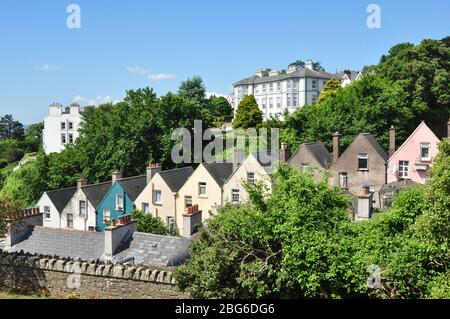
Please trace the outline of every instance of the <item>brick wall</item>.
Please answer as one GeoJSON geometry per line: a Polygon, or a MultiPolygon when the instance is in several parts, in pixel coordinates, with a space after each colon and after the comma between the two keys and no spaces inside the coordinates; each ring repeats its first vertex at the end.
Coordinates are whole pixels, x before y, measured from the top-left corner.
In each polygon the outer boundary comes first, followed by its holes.
{"type": "Polygon", "coordinates": [[[88,262],[77,259],[60,259],[44,256],[4,252],[0,250],[0,291],[24,294],[34,294],[43,290],[48,291],[51,297],[60,298],[66,298],[73,293],[82,298],[147,298],[170,299],[189,298],[186,294],[179,292],[175,285],[171,269],[157,269],[142,265],[133,266],[99,262],[88,262]]]}

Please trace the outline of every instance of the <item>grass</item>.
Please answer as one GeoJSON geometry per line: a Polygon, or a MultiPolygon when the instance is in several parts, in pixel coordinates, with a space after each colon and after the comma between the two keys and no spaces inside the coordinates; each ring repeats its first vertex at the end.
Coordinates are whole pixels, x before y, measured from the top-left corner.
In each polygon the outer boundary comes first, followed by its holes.
{"type": "Polygon", "coordinates": [[[40,297],[35,295],[28,296],[24,295],[19,295],[13,294],[1,293],[0,291],[0,299],[48,299],[44,297],[40,297]]]}

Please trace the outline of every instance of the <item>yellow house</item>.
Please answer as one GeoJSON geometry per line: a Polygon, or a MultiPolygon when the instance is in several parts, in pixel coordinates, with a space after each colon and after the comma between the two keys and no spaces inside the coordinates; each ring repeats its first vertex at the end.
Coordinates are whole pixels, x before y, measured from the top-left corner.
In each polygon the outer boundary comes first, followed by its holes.
{"type": "Polygon", "coordinates": [[[232,173],[233,169],[233,163],[201,163],[196,169],[179,190],[176,205],[176,223],[178,231],[181,235],[183,232],[183,215],[186,211],[186,208],[190,206],[197,205],[199,210],[202,211],[202,221],[207,220],[216,209],[224,204],[223,186],[232,173]]]}
{"type": "Polygon", "coordinates": [[[262,152],[258,153],[253,153],[249,154],[233,173],[223,187],[223,192],[224,202],[229,203],[245,203],[248,199],[248,195],[244,188],[244,182],[253,183],[262,182],[266,187],[269,194],[272,190],[271,176],[278,165],[278,157],[273,157],[262,152]]]}
{"type": "Polygon", "coordinates": [[[146,213],[150,213],[155,217],[159,217],[169,227],[176,222],[176,198],[180,189],[194,171],[193,167],[183,167],[185,168],[171,169],[173,170],[160,171],[154,174],[145,188],[135,201],[136,208],[146,213]]]}

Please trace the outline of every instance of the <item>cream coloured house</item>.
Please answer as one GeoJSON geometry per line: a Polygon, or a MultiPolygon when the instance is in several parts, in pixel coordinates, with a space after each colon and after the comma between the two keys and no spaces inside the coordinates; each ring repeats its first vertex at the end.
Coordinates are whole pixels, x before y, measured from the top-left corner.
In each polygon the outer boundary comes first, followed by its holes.
{"type": "Polygon", "coordinates": [[[176,209],[178,192],[194,171],[193,167],[186,167],[181,168],[157,172],[151,179],[145,188],[135,201],[136,208],[143,211],[143,212],[152,214],[152,216],[161,218],[166,225],[170,227],[172,223],[176,223],[176,209]]]}
{"type": "Polygon", "coordinates": [[[225,203],[245,203],[248,199],[248,194],[246,191],[244,186],[245,182],[252,183],[261,182],[265,185],[268,195],[272,190],[271,176],[274,172],[278,164],[278,153],[275,158],[262,152],[260,153],[252,153],[247,156],[228,179],[223,188],[223,197],[225,203]]]}
{"type": "Polygon", "coordinates": [[[179,234],[183,234],[183,215],[186,211],[186,207],[197,205],[199,210],[202,211],[202,221],[207,220],[218,207],[222,206],[224,202],[223,189],[224,184],[231,175],[233,171],[233,163],[201,163],[195,170],[180,189],[178,193],[178,197],[176,203],[176,226],[179,234]]]}

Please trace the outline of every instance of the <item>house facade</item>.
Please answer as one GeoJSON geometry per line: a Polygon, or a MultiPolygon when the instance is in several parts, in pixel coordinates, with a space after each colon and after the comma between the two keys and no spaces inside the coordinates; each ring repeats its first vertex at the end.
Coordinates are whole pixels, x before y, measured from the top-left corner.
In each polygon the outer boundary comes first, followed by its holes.
{"type": "Polygon", "coordinates": [[[61,215],[64,209],[77,190],[76,186],[75,187],[68,188],[51,191],[47,191],[43,193],[36,206],[38,207],[40,212],[43,213],[43,226],[51,228],[61,228],[63,227],[61,215]]]}
{"type": "Polygon", "coordinates": [[[43,147],[46,154],[61,152],[68,144],[73,144],[79,136],[78,128],[79,129],[82,122],[82,112],[85,110],[75,103],[66,108],[57,102],[49,106],[49,115],[44,119],[43,140],[43,147]]]}
{"type": "Polygon", "coordinates": [[[272,183],[271,176],[274,172],[278,164],[278,158],[272,158],[269,154],[265,154],[263,153],[250,153],[242,162],[232,174],[224,185],[223,188],[223,199],[225,203],[235,203],[235,204],[247,202],[249,198],[244,186],[245,182],[250,183],[255,183],[260,182],[264,185],[268,194],[272,193],[272,183]],[[267,165],[271,159],[273,165],[267,165]]]}
{"type": "Polygon", "coordinates": [[[352,83],[362,78],[363,76],[362,72],[358,71],[345,70],[336,74],[338,75],[338,76],[341,82],[341,85],[343,88],[352,83]]]}
{"type": "Polygon", "coordinates": [[[378,208],[380,205],[378,194],[381,188],[386,182],[386,169],[388,154],[382,148],[371,134],[367,133],[361,133],[355,139],[339,157],[339,134],[333,135],[333,163],[330,169],[331,173],[330,184],[334,186],[340,187],[355,195],[360,194],[363,188],[367,188],[369,192],[373,195],[374,201],[374,207],[378,208]]]}
{"type": "Polygon", "coordinates": [[[429,178],[431,168],[433,164],[433,160],[438,152],[438,147],[439,139],[427,125],[422,121],[416,129],[398,149],[390,157],[387,164],[387,183],[391,183],[403,180],[410,180],[414,182],[424,184],[429,178]]]}
{"type": "Polygon", "coordinates": [[[282,72],[272,69],[266,73],[258,68],[255,75],[237,82],[233,84],[234,90],[233,89],[232,105],[235,112],[239,104],[246,95],[254,95],[259,107],[263,114],[264,120],[276,116],[282,117],[283,111],[288,110],[291,114],[299,108],[306,104],[312,104],[317,101],[326,81],[337,76],[320,70],[315,70],[313,62],[309,59],[303,68],[291,64],[287,70],[282,72]]]}
{"type": "Polygon", "coordinates": [[[224,205],[223,186],[226,181],[231,175],[233,171],[233,163],[201,163],[189,177],[179,191],[176,203],[176,224],[177,230],[180,234],[183,233],[183,226],[182,219],[187,207],[198,205],[198,209],[202,212],[202,221],[207,220],[216,210],[220,206],[224,205]]]}
{"type": "Polygon", "coordinates": [[[144,189],[147,183],[147,175],[127,178],[121,178],[121,173],[117,171],[113,173],[112,183],[111,186],[97,208],[97,219],[96,223],[98,231],[103,231],[111,221],[116,220],[123,216],[130,215],[135,208],[134,203],[136,199],[144,189]]]}
{"type": "Polygon", "coordinates": [[[61,228],[66,228],[83,231],[97,231],[97,206],[104,197],[111,186],[111,182],[107,182],[91,185],[87,185],[86,179],[80,179],[77,183],[77,189],[75,193],[63,210],[61,214],[61,228]]]}
{"type": "Polygon", "coordinates": [[[141,194],[137,198],[135,202],[136,208],[155,217],[159,217],[169,228],[176,225],[177,196],[180,189],[195,170],[191,167],[184,167],[186,168],[181,168],[157,172],[151,179],[141,194]]]}
{"type": "Polygon", "coordinates": [[[316,180],[319,180],[325,171],[330,168],[332,163],[332,159],[331,155],[322,142],[314,142],[310,143],[306,143],[302,144],[294,154],[288,161],[288,164],[301,170],[304,172],[309,172],[313,175],[316,180]]]}

